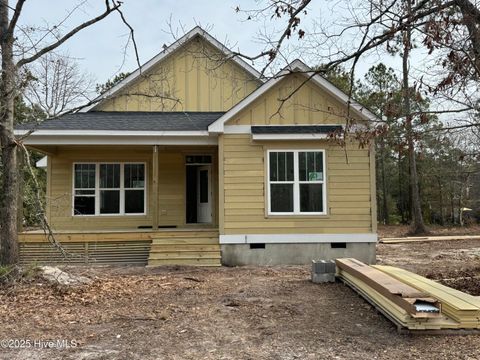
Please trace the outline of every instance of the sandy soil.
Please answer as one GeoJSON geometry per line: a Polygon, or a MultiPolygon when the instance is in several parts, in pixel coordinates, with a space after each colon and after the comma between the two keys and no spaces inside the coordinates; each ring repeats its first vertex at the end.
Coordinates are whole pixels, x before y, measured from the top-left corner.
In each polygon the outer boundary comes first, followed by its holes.
{"type": "MultiPolygon", "coordinates": [[[[433,236],[452,235],[476,235],[480,234],[480,225],[473,225],[465,227],[447,227],[436,225],[428,225],[429,235],[433,236]]],[[[407,225],[378,225],[378,234],[380,238],[393,237],[402,237],[407,236],[411,228],[407,225]]]]}
{"type": "MultiPolygon", "coordinates": [[[[63,339],[76,341],[78,347],[67,349],[0,349],[0,359],[302,359],[480,359],[480,336],[420,336],[398,335],[394,326],[348,288],[339,283],[322,285],[312,284],[309,280],[309,267],[277,267],[256,267],[199,269],[186,267],[153,269],[135,268],[73,268],[68,271],[89,276],[95,282],[90,285],[66,289],[49,285],[35,278],[11,288],[0,288],[0,339],[51,340],[63,339]]],[[[435,278],[452,278],[458,272],[463,276],[466,272],[479,275],[479,262],[477,253],[480,249],[480,242],[454,241],[430,243],[387,245],[379,244],[378,249],[379,262],[404,267],[435,278]]]]}

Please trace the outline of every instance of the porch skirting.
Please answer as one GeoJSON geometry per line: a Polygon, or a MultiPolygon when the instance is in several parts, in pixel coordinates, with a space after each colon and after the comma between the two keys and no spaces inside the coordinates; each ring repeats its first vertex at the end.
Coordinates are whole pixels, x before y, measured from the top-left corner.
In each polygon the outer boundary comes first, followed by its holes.
{"type": "Polygon", "coordinates": [[[59,231],[54,233],[55,238],[61,245],[67,254],[64,256],[61,251],[50,243],[42,231],[27,231],[19,234],[20,252],[20,263],[24,265],[33,264],[38,265],[55,264],[72,265],[76,264],[101,265],[138,265],[142,266],[175,265],[189,265],[220,266],[220,248],[218,240],[218,230],[214,228],[193,228],[189,229],[147,230],[99,231],[59,231]]]}

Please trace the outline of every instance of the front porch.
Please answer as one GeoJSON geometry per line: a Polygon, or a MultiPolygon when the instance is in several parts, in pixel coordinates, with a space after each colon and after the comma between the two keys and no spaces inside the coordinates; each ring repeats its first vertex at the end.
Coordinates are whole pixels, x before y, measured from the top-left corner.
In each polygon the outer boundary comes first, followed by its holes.
{"type": "Polygon", "coordinates": [[[21,232],[19,236],[20,250],[20,263],[25,264],[74,264],[107,265],[128,264],[145,266],[174,265],[221,266],[221,258],[218,229],[212,228],[170,229],[160,229],[156,230],[144,229],[114,231],[110,230],[84,231],[69,231],[61,230],[54,233],[55,238],[68,253],[68,257],[63,256],[60,250],[53,247],[48,241],[43,231],[39,230],[21,232]]]}

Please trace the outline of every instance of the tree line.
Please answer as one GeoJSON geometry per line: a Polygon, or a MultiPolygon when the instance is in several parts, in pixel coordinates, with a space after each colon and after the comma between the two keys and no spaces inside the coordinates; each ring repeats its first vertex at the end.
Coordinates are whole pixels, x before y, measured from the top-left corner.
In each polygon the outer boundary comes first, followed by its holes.
{"type": "MultiPolygon", "coordinates": [[[[417,117],[413,123],[413,135],[415,139],[415,156],[418,169],[418,182],[422,214],[427,224],[451,225],[462,225],[480,222],[480,159],[479,146],[480,140],[474,133],[464,129],[455,132],[446,128],[450,114],[441,115],[429,113],[431,109],[431,99],[417,95],[412,100],[414,111],[423,115],[417,117]]],[[[326,78],[345,92],[349,93],[363,105],[376,114],[383,122],[375,127],[374,137],[376,156],[376,171],[378,222],[382,224],[409,224],[412,220],[412,191],[409,181],[410,177],[407,139],[408,135],[403,122],[402,85],[394,69],[380,63],[371,67],[363,78],[352,82],[350,73],[341,67],[330,69],[325,74],[326,78]]]]}

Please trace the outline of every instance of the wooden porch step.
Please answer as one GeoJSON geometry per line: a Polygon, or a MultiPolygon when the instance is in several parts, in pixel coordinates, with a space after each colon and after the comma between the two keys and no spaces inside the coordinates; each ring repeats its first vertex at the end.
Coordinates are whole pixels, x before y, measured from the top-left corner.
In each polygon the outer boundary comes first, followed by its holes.
{"type": "Polygon", "coordinates": [[[219,237],[218,236],[214,237],[209,237],[187,238],[152,238],[152,245],[186,245],[191,244],[191,245],[195,244],[200,245],[212,245],[219,244],[219,237]]]}
{"type": "Polygon", "coordinates": [[[179,265],[202,266],[221,266],[221,250],[219,242],[219,232],[216,230],[193,230],[191,231],[172,231],[157,233],[153,236],[150,251],[148,262],[149,267],[165,265],[179,265]]]}
{"type": "Polygon", "coordinates": [[[159,232],[155,232],[152,237],[153,238],[198,238],[217,237],[217,239],[219,235],[219,231],[206,230],[204,231],[177,231],[159,232]]]}
{"type": "Polygon", "coordinates": [[[216,252],[220,251],[220,245],[218,244],[207,245],[199,244],[186,244],[179,247],[178,244],[168,244],[164,245],[164,244],[160,245],[152,245],[150,249],[151,253],[163,252],[180,251],[185,251],[202,252],[206,251],[208,252],[212,251],[216,252]]]}
{"type": "Polygon", "coordinates": [[[147,267],[153,267],[165,265],[182,265],[199,266],[214,267],[221,266],[221,262],[220,259],[200,258],[194,259],[149,259],[147,267]]]}
{"type": "Polygon", "coordinates": [[[169,251],[171,252],[150,253],[149,260],[177,259],[203,259],[207,258],[212,259],[220,259],[221,257],[220,253],[215,251],[211,252],[202,252],[180,251],[169,251]]]}

